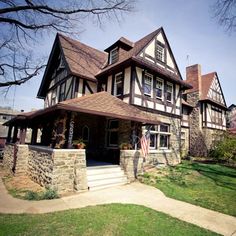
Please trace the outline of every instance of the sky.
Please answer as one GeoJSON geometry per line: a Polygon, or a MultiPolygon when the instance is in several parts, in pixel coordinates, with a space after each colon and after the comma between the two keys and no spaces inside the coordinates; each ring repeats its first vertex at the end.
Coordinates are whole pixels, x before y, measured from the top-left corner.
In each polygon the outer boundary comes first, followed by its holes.
{"type": "MultiPolygon", "coordinates": [[[[166,34],[178,66],[182,75],[185,80],[185,69],[187,65],[200,64],[202,69],[202,74],[204,74],[216,71],[220,80],[227,105],[236,104],[236,75],[235,71],[236,67],[236,32],[231,34],[227,33],[217,22],[213,15],[211,8],[215,0],[144,0],[138,0],[135,5],[135,11],[127,14],[123,15],[120,21],[109,19],[100,27],[90,21],[84,21],[82,32],[78,37],[81,42],[98,49],[103,50],[112,44],[122,36],[134,42],[162,26],[166,34]]],[[[7,97],[0,95],[0,106],[14,106],[14,109],[28,111],[43,108],[43,100],[36,97],[43,75],[43,72],[37,77],[25,84],[12,89],[8,92],[7,97]]],[[[51,34],[45,36],[41,43],[35,50],[45,56],[49,56],[55,36],[55,34],[51,34]]]]}

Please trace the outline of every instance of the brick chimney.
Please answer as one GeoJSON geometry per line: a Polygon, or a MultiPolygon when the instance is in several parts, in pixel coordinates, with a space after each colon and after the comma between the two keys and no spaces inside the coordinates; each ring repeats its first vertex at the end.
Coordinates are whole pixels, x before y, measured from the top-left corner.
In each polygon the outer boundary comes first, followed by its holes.
{"type": "Polygon", "coordinates": [[[197,64],[194,65],[186,67],[186,78],[187,82],[191,84],[193,87],[192,92],[197,91],[201,92],[201,65],[197,64]]]}

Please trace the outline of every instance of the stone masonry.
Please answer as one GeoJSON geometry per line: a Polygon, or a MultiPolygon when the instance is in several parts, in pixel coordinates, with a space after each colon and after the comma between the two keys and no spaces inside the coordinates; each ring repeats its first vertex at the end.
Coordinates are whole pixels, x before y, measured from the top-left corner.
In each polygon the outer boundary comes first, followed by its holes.
{"type": "Polygon", "coordinates": [[[88,190],[87,181],[86,163],[85,156],[85,149],[53,149],[45,147],[35,146],[21,145],[17,145],[16,161],[14,166],[14,145],[6,145],[3,163],[5,167],[11,170],[15,165],[15,175],[21,175],[19,174],[27,175],[34,181],[38,183],[42,186],[55,189],[60,193],[84,190],[88,190]]]}

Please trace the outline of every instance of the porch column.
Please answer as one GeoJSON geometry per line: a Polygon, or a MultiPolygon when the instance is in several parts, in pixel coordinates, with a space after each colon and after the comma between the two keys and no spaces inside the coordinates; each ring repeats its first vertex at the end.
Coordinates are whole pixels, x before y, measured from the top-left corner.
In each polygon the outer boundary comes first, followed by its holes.
{"type": "Polygon", "coordinates": [[[31,143],[33,145],[37,143],[37,138],[38,128],[36,127],[32,129],[31,143]]]}
{"type": "Polygon", "coordinates": [[[12,142],[15,143],[17,140],[18,131],[18,127],[16,126],[14,126],[13,138],[12,142]]]}
{"type": "Polygon", "coordinates": [[[68,130],[67,148],[69,149],[73,147],[73,142],[72,144],[73,138],[74,122],[74,114],[72,113],[71,112],[69,118],[70,116],[70,118],[68,130]]]}
{"type": "Polygon", "coordinates": [[[26,132],[26,127],[22,127],[20,130],[20,144],[25,144],[26,132]]]}
{"type": "Polygon", "coordinates": [[[10,143],[11,142],[12,128],[13,128],[11,124],[8,128],[7,142],[10,143]]]}

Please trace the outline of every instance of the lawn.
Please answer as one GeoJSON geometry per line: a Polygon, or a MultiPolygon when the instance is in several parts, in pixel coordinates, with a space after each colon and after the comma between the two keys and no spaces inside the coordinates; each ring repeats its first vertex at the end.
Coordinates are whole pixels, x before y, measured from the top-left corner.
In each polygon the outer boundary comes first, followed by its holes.
{"type": "Polygon", "coordinates": [[[183,163],[175,167],[169,167],[153,171],[146,173],[140,178],[142,182],[154,186],[164,192],[166,196],[176,199],[184,201],[210,209],[231,215],[236,216],[236,203],[235,199],[236,193],[236,170],[231,168],[215,164],[206,164],[183,161],[183,163]]]}
{"type": "Polygon", "coordinates": [[[148,235],[178,236],[201,235],[218,235],[214,233],[193,225],[171,217],[163,213],[157,212],[151,209],[141,206],[126,204],[128,205],[118,204],[111,204],[107,205],[88,207],[77,210],[71,210],[60,212],[36,215],[24,214],[18,215],[0,214],[0,235],[35,235],[33,236],[42,235],[93,235],[120,235],[124,236],[129,235],[133,236],[148,235]]]}

